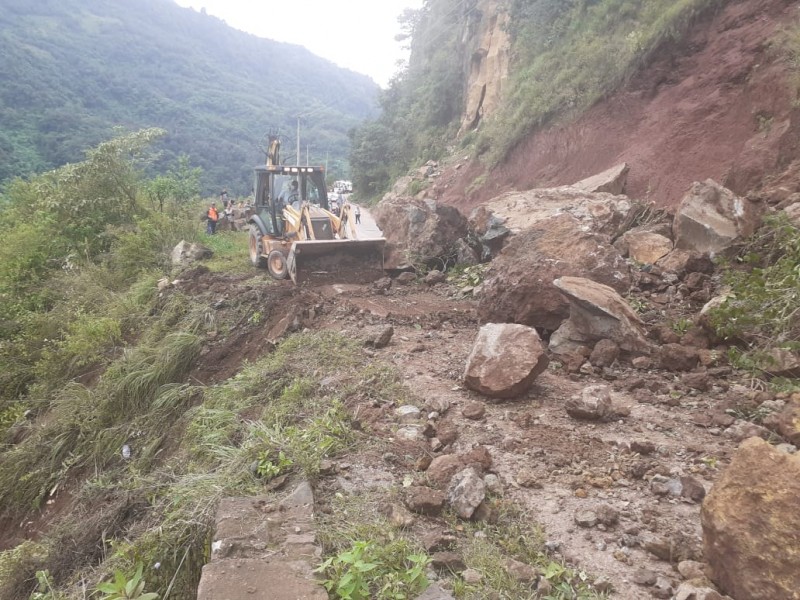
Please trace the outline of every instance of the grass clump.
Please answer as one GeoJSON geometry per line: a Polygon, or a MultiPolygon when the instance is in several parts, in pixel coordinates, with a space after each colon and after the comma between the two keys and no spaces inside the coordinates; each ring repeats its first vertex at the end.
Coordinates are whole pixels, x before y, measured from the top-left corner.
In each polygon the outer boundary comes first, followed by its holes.
{"type": "Polygon", "coordinates": [[[347,600],[389,599],[393,600],[412,599],[427,588],[428,582],[425,571],[430,559],[425,553],[419,553],[405,540],[393,540],[384,545],[378,545],[374,542],[359,540],[353,542],[351,547],[324,561],[317,570],[328,578],[323,582],[327,590],[336,598],[347,600]]]}
{"type": "Polygon", "coordinates": [[[744,246],[734,261],[725,265],[724,282],[730,290],[721,304],[710,312],[711,323],[718,335],[737,344],[730,357],[735,365],[755,373],[770,373],[779,362],[782,351],[800,351],[800,268],[800,230],[789,222],[785,216],[772,216],[765,219],[765,224],[744,246]]]}
{"type": "Polygon", "coordinates": [[[316,570],[325,578],[325,586],[333,598],[348,599],[414,599],[430,585],[425,572],[431,559],[407,532],[395,530],[381,512],[386,500],[380,492],[375,490],[349,494],[338,494],[330,500],[332,509],[319,516],[318,532],[326,558],[316,570]]]}
{"type": "Polygon", "coordinates": [[[540,598],[544,600],[593,600],[605,598],[605,595],[593,589],[585,572],[572,569],[549,557],[545,551],[543,533],[532,517],[510,503],[495,501],[492,506],[498,517],[490,522],[453,522],[453,529],[463,528],[464,535],[459,538],[458,548],[468,567],[476,570],[483,576],[479,584],[468,584],[459,578],[454,581],[454,592],[457,598],[476,600],[492,596],[509,600],[521,598],[540,598]],[[533,568],[548,585],[545,589],[541,583],[523,581],[510,575],[508,568],[510,558],[533,568]]]}

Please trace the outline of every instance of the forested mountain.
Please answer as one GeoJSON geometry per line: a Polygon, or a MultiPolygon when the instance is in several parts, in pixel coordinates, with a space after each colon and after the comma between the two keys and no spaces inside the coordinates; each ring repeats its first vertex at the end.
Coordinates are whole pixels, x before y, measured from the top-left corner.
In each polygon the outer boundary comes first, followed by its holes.
{"type": "Polygon", "coordinates": [[[224,184],[239,192],[249,191],[252,166],[263,158],[257,146],[269,128],[278,128],[287,137],[282,156],[294,155],[296,115],[304,115],[302,135],[303,155],[308,142],[312,161],[322,162],[329,151],[332,173],[345,168],[348,144],[347,131],[372,113],[378,86],[368,77],[338,67],[298,46],[261,39],[231,28],[216,18],[180,7],[169,0],[1,0],[0,21],[0,181],[82,159],[84,150],[111,136],[116,126],[129,130],[158,125],[168,131],[162,160],[168,163],[183,153],[203,169],[206,192],[224,184]]]}

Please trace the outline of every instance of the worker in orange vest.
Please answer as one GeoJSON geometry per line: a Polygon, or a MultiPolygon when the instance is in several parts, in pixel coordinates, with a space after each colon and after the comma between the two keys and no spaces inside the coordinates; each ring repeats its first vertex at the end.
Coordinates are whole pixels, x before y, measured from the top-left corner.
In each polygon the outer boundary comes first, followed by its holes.
{"type": "Polygon", "coordinates": [[[215,234],[216,226],[219,218],[219,214],[216,207],[216,203],[212,202],[210,207],[207,213],[207,234],[211,235],[215,234]]]}

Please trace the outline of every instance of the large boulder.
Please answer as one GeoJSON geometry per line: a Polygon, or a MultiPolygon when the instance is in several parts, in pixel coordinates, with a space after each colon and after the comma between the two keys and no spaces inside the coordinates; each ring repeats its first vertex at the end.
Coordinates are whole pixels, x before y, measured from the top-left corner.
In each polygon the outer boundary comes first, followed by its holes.
{"type": "Polygon", "coordinates": [[[758,600],[800,600],[800,513],[797,502],[800,497],[800,455],[782,454],[760,438],[750,438],[741,444],[730,464],[717,481],[703,503],[701,514],[704,542],[704,557],[709,566],[711,579],[718,585],[721,591],[737,599],[758,600]]]}
{"type": "Polygon", "coordinates": [[[631,280],[629,266],[616,249],[610,244],[607,236],[587,231],[581,221],[569,214],[561,214],[539,223],[530,229],[515,236],[492,263],[480,297],[478,316],[482,322],[512,322],[552,330],[556,330],[569,315],[569,303],[559,290],[553,285],[553,281],[564,276],[585,277],[609,286],[624,295],[630,290],[631,280]]]}
{"type": "Polygon", "coordinates": [[[418,200],[406,197],[400,197],[393,199],[384,199],[373,212],[376,221],[387,240],[384,261],[385,268],[392,269],[408,267],[420,263],[427,264],[451,255],[459,239],[467,236],[467,220],[456,208],[439,204],[432,200],[418,200]]]}
{"type": "Polygon", "coordinates": [[[709,179],[704,182],[695,182],[681,202],[674,220],[675,248],[713,254],[720,253],[753,233],[761,223],[762,209],[761,205],[736,195],[729,190],[709,179]]]}
{"type": "Polygon", "coordinates": [[[505,224],[506,218],[495,215],[493,211],[485,206],[479,206],[472,211],[469,218],[469,226],[472,231],[478,238],[483,248],[483,253],[486,258],[497,255],[502,248],[511,231],[505,224]]]}
{"type": "Polygon", "coordinates": [[[506,324],[485,324],[480,330],[468,359],[463,379],[467,387],[487,396],[498,398],[512,398],[523,394],[529,390],[537,376],[545,370],[549,362],[541,340],[536,330],[522,325],[506,324]]]}
{"type": "Polygon", "coordinates": [[[497,197],[485,205],[485,210],[514,233],[523,232],[557,215],[568,214],[580,222],[582,228],[593,232],[614,235],[625,220],[631,209],[631,202],[627,197],[614,195],[607,193],[593,193],[570,186],[534,189],[523,192],[509,192],[497,197]]]}
{"type": "Polygon", "coordinates": [[[627,163],[622,163],[598,174],[576,183],[571,186],[580,190],[588,192],[603,192],[615,195],[620,195],[624,193],[630,168],[627,163]]]}
{"type": "Polygon", "coordinates": [[[636,262],[642,264],[654,264],[673,250],[673,243],[671,239],[659,233],[641,228],[628,231],[617,240],[614,245],[625,256],[629,257],[636,262]]]}
{"type": "Polygon", "coordinates": [[[213,251],[209,248],[197,243],[192,243],[182,240],[173,249],[171,255],[171,261],[174,266],[184,266],[197,261],[207,259],[213,257],[213,251]]]}
{"type": "Polygon", "coordinates": [[[586,278],[576,277],[561,277],[553,282],[569,301],[570,307],[569,319],[551,336],[550,347],[554,353],[559,353],[559,347],[567,347],[571,350],[574,344],[592,346],[601,340],[610,340],[616,343],[622,351],[637,354],[648,354],[650,350],[643,323],[629,305],[614,289],[586,278]]]}

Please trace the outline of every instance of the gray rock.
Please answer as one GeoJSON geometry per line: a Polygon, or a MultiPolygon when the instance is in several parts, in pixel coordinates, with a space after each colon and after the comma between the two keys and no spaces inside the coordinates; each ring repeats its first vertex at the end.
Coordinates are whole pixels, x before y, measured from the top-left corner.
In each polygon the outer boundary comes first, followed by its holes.
{"type": "Polygon", "coordinates": [[[656,572],[643,568],[639,568],[633,573],[632,577],[632,581],[638,585],[645,586],[649,587],[655,585],[658,575],[656,572]]]}
{"type": "Polygon", "coordinates": [[[473,467],[469,467],[453,476],[447,494],[447,499],[449,503],[460,517],[464,519],[470,519],[477,508],[483,501],[486,496],[486,487],[479,473],[473,467]]]}
{"type": "Polygon", "coordinates": [[[614,195],[620,195],[624,193],[630,168],[627,163],[622,163],[600,173],[575,183],[570,186],[586,192],[594,193],[598,193],[602,192],[614,195]]]}
{"type": "Polygon", "coordinates": [[[728,596],[724,596],[712,588],[706,587],[699,587],[689,582],[686,582],[681,584],[675,592],[674,600],[731,600],[728,596]]]}
{"type": "Polygon", "coordinates": [[[651,592],[656,598],[667,599],[671,598],[673,591],[672,581],[664,577],[658,577],[655,584],[652,589],[651,592]]]}
{"type": "Polygon", "coordinates": [[[580,510],[575,513],[574,521],[577,525],[584,528],[592,528],[598,523],[598,519],[597,515],[594,511],[588,510],[580,510]]]}
{"type": "Polygon", "coordinates": [[[763,207],[746,199],[737,196],[732,192],[709,179],[702,183],[694,183],[677,210],[673,227],[676,237],[675,244],[676,248],[705,253],[719,253],[752,234],[760,224],[763,207]]]}
{"type": "Polygon", "coordinates": [[[171,255],[171,261],[174,266],[185,266],[196,261],[208,259],[214,255],[211,249],[199,244],[186,242],[184,239],[173,248],[171,255]]]}
{"type": "Polygon", "coordinates": [[[410,405],[404,405],[395,409],[395,414],[399,421],[406,423],[412,423],[419,420],[421,416],[421,411],[417,407],[410,405]]]}
{"type": "Polygon", "coordinates": [[[705,565],[701,562],[689,560],[685,560],[680,562],[677,566],[678,571],[685,580],[701,579],[705,577],[704,569],[705,565]]]}
{"type": "Polygon", "coordinates": [[[431,584],[421,595],[417,596],[415,600],[455,600],[454,596],[440,587],[438,584],[431,584]]]}
{"type": "Polygon", "coordinates": [[[566,402],[565,407],[567,414],[573,418],[580,419],[598,421],[606,420],[613,417],[614,410],[609,387],[602,385],[593,385],[585,388],[578,394],[574,395],[566,402]]]}
{"type": "Polygon", "coordinates": [[[610,340],[616,343],[621,350],[635,354],[650,354],[650,349],[643,323],[627,302],[612,288],[582,277],[559,277],[552,284],[561,291],[569,303],[569,319],[551,336],[550,347],[551,351],[558,354],[560,345],[579,344],[594,344],[602,340],[610,340]]]}

